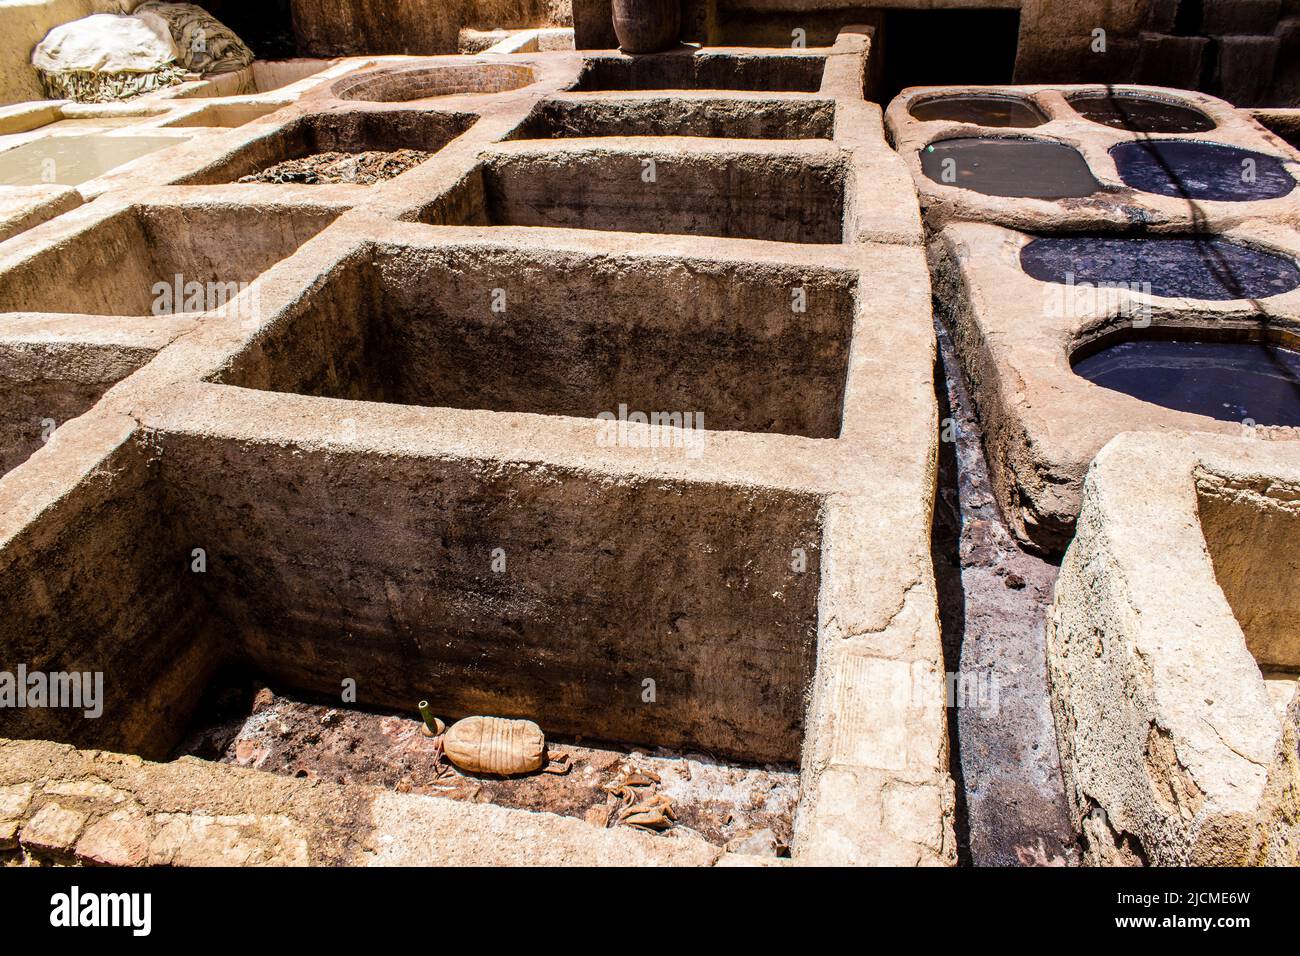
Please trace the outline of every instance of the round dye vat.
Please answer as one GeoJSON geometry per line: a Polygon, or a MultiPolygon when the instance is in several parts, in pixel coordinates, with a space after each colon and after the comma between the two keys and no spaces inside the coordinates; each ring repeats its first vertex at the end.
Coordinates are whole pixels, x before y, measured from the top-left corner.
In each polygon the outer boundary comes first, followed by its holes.
{"type": "Polygon", "coordinates": [[[1230,201],[1248,201],[1276,198],[1290,193],[1295,186],[1295,181],[1276,157],[1221,144],[1179,140],[1158,140],[1120,143],[1110,150],[1123,183],[1137,189],[1161,195],[1192,200],[1230,201]]]}
{"type": "Polygon", "coordinates": [[[1133,132],[1152,133],[1191,133],[1207,131],[1216,128],[1216,123],[1198,109],[1150,97],[1125,94],[1117,95],[1098,93],[1072,97],[1069,101],[1072,107],[1088,120],[1114,128],[1133,132]]]}
{"type": "Polygon", "coordinates": [[[1073,363],[1074,372],[1093,383],[1164,407],[1233,422],[1253,421],[1257,425],[1300,426],[1300,352],[1267,343],[1228,343],[1185,340],[1124,341],[1073,363]]]}
{"type": "Polygon", "coordinates": [[[990,196],[1029,198],[1062,198],[1087,196],[1098,190],[1099,186],[1082,156],[1072,146],[1040,140],[984,138],[955,138],[934,143],[921,150],[922,171],[935,182],[962,187],[990,196]]]}
{"type": "Polygon", "coordinates": [[[1121,286],[1159,296],[1212,300],[1257,299],[1281,294],[1300,287],[1300,267],[1294,259],[1217,237],[1134,237],[1058,236],[1033,239],[1020,250],[1021,268],[1031,277],[1046,282],[1121,286]]]}
{"type": "Polygon", "coordinates": [[[1012,97],[988,95],[954,95],[930,98],[913,104],[908,110],[914,118],[921,121],[947,121],[969,123],[987,127],[1034,127],[1046,122],[1046,117],[1028,101],[1012,97]]]}
{"type": "Polygon", "coordinates": [[[339,99],[373,102],[403,102],[450,95],[496,93],[518,89],[536,82],[537,77],[531,67],[516,64],[494,63],[482,64],[431,66],[401,66],[373,70],[343,77],[332,85],[330,92],[339,99]]]}

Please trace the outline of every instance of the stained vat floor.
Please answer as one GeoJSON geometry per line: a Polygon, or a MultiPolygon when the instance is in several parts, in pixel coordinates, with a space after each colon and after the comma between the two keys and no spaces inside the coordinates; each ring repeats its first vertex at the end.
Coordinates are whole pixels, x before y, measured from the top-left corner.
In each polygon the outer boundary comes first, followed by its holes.
{"type": "Polygon", "coordinates": [[[463,773],[438,756],[434,741],[422,735],[420,719],[304,701],[237,676],[220,680],[209,693],[192,730],[176,753],[296,777],[345,784],[366,784],[400,791],[575,817],[601,827],[626,826],[617,818],[625,803],[610,791],[635,773],[649,781],[633,788],[638,803],[661,794],[670,800],[677,820],[665,834],[684,827],[718,846],[751,838],[774,847],[771,853],[785,855],[790,844],[793,816],[799,793],[798,768],[777,765],[747,766],[722,761],[704,753],[678,753],[578,740],[548,740],[549,756],[568,755],[569,771],[563,774],[541,773],[509,778],[463,773]]]}

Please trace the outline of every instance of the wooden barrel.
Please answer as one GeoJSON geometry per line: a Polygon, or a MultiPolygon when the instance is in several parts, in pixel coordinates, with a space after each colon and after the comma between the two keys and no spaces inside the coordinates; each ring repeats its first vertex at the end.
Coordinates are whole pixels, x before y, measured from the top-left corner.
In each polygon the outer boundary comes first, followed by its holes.
{"type": "Polygon", "coordinates": [[[652,53],[667,49],[677,44],[680,27],[680,0],[613,0],[613,25],[621,50],[626,53],[652,53]]]}

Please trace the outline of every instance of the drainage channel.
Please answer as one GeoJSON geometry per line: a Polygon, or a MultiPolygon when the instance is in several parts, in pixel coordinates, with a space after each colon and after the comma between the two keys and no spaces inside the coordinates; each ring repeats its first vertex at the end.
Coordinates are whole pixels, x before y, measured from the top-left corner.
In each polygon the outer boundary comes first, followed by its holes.
{"type": "Polygon", "coordinates": [[[943,428],[933,536],[934,559],[946,664],[955,705],[949,711],[953,737],[953,773],[959,789],[959,814],[965,818],[958,828],[962,862],[975,865],[1077,865],[1078,853],[1068,814],[1047,687],[1044,625],[1058,566],[1021,550],[1001,517],[992,494],[980,428],[951,339],[942,322],[936,321],[940,364],[937,386],[943,428]]]}

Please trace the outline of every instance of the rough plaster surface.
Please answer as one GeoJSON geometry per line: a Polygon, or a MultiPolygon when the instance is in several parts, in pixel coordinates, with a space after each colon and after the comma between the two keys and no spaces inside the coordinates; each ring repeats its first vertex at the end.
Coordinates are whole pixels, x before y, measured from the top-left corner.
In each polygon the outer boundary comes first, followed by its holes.
{"type": "MultiPolygon", "coordinates": [[[[796,863],[948,865],[956,859],[940,645],[929,535],[936,463],[935,348],[919,211],[904,166],[886,145],[879,108],[861,101],[867,38],[851,28],[830,48],[807,51],[819,84],[808,92],[574,92],[585,61],[577,53],[510,54],[530,82],[510,91],[473,73],[503,57],[349,61],[302,84],[284,108],[169,151],[169,162],[104,176],[97,201],[37,225],[0,248],[6,327],[55,328],[86,350],[108,325],[132,330],[152,357],[0,481],[0,646],[5,660],[106,670],[106,717],[93,726],[63,710],[0,731],[158,757],[167,753],[211,668],[234,657],[322,691],[355,675],[360,701],[397,706],[439,679],[456,710],[501,709],[575,731],[705,743],[741,757],[798,757],[803,781],[791,850],[796,863]],[[379,186],[182,185],[323,114],[376,114],[346,129],[401,128],[389,114],[432,111],[476,119],[421,165],[379,186]],[[603,443],[593,407],[624,395],[654,411],[705,413],[704,450],[674,447],[603,443]],[[140,285],[177,267],[204,281],[249,280],[221,310],[154,316],[140,285]],[[772,176],[810,177],[805,235],[778,232],[748,191],[772,176]],[[542,142],[519,137],[544,100],[598,106],[606,129],[542,142]],[[549,168],[571,212],[557,221],[528,211],[528,181],[492,180],[514,162],[549,168]],[[700,198],[704,211],[670,225],[657,221],[672,201],[642,188],[644,157],[700,198]],[[788,101],[808,140],[756,140],[772,120],[724,120],[738,99],[762,102],[767,116],[788,101]],[[378,69],[421,100],[339,99],[341,75],[378,69]],[[781,387],[763,357],[819,372],[817,388],[763,412],[765,393],[781,387]],[[108,248],[76,287],[51,287],[36,280],[80,249],[108,248]],[[660,710],[642,709],[640,664],[664,667],[660,710]],[[514,340],[490,307],[497,287],[534,341],[514,340]],[[439,352],[452,344],[478,372],[443,383],[439,352]],[[457,70],[470,88],[421,85],[441,68],[457,70]],[[502,540],[512,573],[493,577],[489,548],[502,540]],[[699,653],[734,655],[722,673],[704,674],[699,653]],[[666,138],[664,102],[680,98],[682,115],[666,138]],[[715,173],[732,161],[755,172],[730,182],[715,173]]],[[[316,791],[303,782],[14,741],[2,747],[7,786],[87,777],[91,766],[130,767],[102,783],[130,795],[131,835],[98,805],[36,794],[13,818],[17,853],[116,862],[715,862],[716,852],[696,842],[593,830],[579,821],[367,791],[316,791]],[[215,792],[200,809],[176,793],[215,792]]]]}
{"type": "Polygon", "coordinates": [[[1237,561],[1278,561],[1294,576],[1296,500],[1300,495],[1300,459],[1294,446],[1251,437],[1130,433],[1115,438],[1098,456],[1089,473],[1076,535],[1062,566],[1048,627],[1048,661],[1056,726],[1074,819],[1084,838],[1085,862],[1106,865],[1296,865],[1300,858],[1300,703],[1294,627],[1282,639],[1266,620],[1284,609],[1291,596],[1270,587],[1268,578],[1243,582],[1237,578],[1237,561]],[[1265,528],[1265,537],[1245,542],[1241,534],[1265,528]]]}

